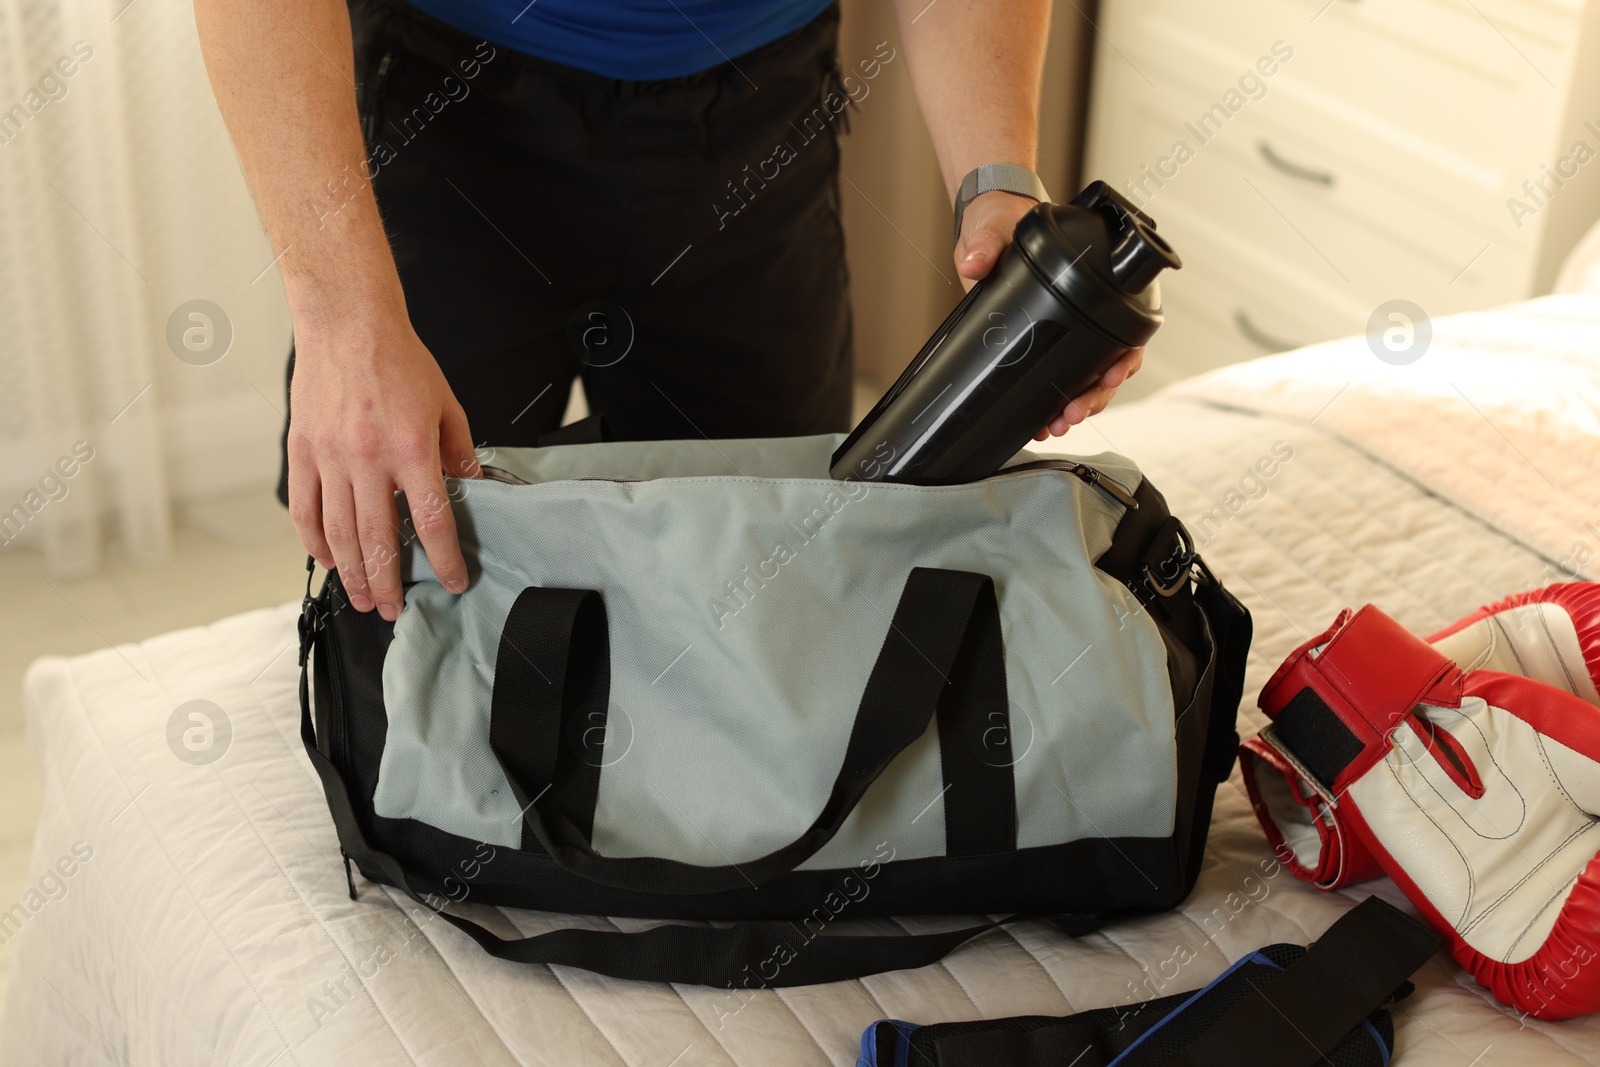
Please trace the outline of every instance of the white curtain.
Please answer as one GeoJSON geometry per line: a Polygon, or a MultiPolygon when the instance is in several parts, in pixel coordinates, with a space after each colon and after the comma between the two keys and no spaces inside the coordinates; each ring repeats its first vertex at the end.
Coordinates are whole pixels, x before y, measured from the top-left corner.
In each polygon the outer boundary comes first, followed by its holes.
{"type": "Polygon", "coordinates": [[[205,78],[189,0],[0,0],[0,542],[43,550],[50,572],[67,577],[93,570],[109,537],[133,563],[158,564],[169,557],[174,519],[187,518],[226,536],[246,537],[255,523],[283,521],[271,510],[289,328],[277,271],[205,78]],[[167,337],[174,312],[180,310],[176,346],[167,337]]]}

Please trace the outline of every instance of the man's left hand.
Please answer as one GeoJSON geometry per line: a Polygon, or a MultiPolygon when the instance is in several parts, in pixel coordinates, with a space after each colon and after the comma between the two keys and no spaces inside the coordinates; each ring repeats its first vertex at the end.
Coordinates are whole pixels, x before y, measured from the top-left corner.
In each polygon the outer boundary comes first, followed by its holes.
{"type": "MultiPolygon", "coordinates": [[[[963,231],[954,253],[957,272],[966,291],[991,271],[1011,237],[1017,221],[1037,203],[1030,198],[998,191],[980,194],[969,203],[963,216],[963,231]]],[[[1101,411],[1110,403],[1118,388],[1141,367],[1143,348],[1131,350],[1106,371],[1095,385],[1071,401],[1035,435],[1036,442],[1065,434],[1070,427],[1101,411]]]]}

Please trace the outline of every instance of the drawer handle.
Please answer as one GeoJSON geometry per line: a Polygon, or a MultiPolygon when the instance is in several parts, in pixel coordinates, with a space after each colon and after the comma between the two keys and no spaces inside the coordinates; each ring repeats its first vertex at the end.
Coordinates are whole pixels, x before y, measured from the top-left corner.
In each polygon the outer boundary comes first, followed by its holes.
{"type": "Polygon", "coordinates": [[[1241,308],[1235,311],[1233,318],[1237,329],[1246,339],[1266,352],[1271,353],[1286,351],[1303,347],[1297,343],[1282,340],[1262,331],[1251,322],[1246,311],[1241,308]]]}
{"type": "Polygon", "coordinates": [[[1334,185],[1335,177],[1333,173],[1311,169],[1289,161],[1277,154],[1268,142],[1264,140],[1257,143],[1259,152],[1269,165],[1283,173],[1301,180],[1330,187],[1334,185]]]}

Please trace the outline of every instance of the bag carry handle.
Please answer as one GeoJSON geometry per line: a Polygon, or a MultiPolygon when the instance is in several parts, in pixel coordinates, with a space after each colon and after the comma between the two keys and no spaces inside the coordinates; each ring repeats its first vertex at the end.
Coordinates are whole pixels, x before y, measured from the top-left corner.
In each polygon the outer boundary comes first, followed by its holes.
{"type": "MultiPolygon", "coordinates": [[[[724,927],[667,924],[642,931],[563,929],[526,937],[503,938],[470,919],[445,911],[443,901],[427,897],[410,882],[400,861],[368,843],[339,768],[319,750],[311,710],[307,662],[318,620],[309,607],[300,618],[300,666],[301,738],[308,757],[323,786],[343,856],[368,875],[394,887],[471,938],[490,955],[513,962],[574,967],[620,979],[746,988],[780,988],[848,980],[868,975],[931,965],[973,938],[1004,925],[1030,919],[1049,922],[1069,936],[1080,937],[1099,929],[1113,916],[1069,914],[1017,915],[950,931],[919,934],[849,935],[825,932],[809,940],[797,938],[794,927],[784,921],[746,922],[724,927]]],[[[1219,585],[1200,585],[1196,599],[1216,635],[1211,662],[1218,665],[1242,663],[1249,640],[1248,614],[1219,585]]],[[[1240,679],[1218,680],[1221,693],[1214,707],[1236,707],[1242,690],[1240,679]]]]}
{"type": "MultiPolygon", "coordinates": [[[[590,881],[635,892],[676,895],[713,893],[759,886],[793,871],[831,840],[866,792],[900,752],[925,734],[942,704],[998,696],[998,708],[1006,708],[1003,645],[993,580],[985,574],[919,567],[911,570],[857,710],[842,764],[819,815],[796,839],[761,857],[736,864],[704,866],[659,857],[606,857],[594,851],[585,832],[564,809],[563,794],[586,793],[592,819],[593,784],[573,785],[572,776],[594,771],[592,765],[568,759],[567,775],[560,773],[562,723],[604,721],[609,695],[609,654],[604,603],[596,591],[529,587],[519,595],[508,616],[498,650],[492,697],[490,743],[523,810],[526,830],[561,868],[590,881]]],[[[1006,790],[998,815],[1011,821],[1010,847],[1014,847],[1014,798],[1008,765],[1004,776],[992,775],[985,791],[1006,790]]]]}

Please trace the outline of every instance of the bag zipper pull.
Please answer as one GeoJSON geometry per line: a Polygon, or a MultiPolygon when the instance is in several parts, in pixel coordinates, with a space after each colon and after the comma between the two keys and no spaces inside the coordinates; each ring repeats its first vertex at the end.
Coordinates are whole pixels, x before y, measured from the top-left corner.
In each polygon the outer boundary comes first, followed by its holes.
{"type": "Polygon", "coordinates": [[[1102,490],[1130,510],[1137,510],[1139,506],[1134,496],[1125,486],[1093,467],[1077,463],[1069,463],[1066,468],[1085,481],[1102,490]]]}
{"type": "Polygon", "coordinates": [[[997,478],[1040,471],[1058,471],[1072,474],[1080,479],[1097,487],[1129,510],[1137,510],[1139,505],[1132,491],[1118,481],[1089,465],[1059,458],[1049,458],[1026,462],[1003,468],[989,477],[997,478]]]}
{"type": "Polygon", "coordinates": [[[513,485],[529,485],[527,481],[499,467],[484,465],[480,468],[484,480],[513,485]]]}

